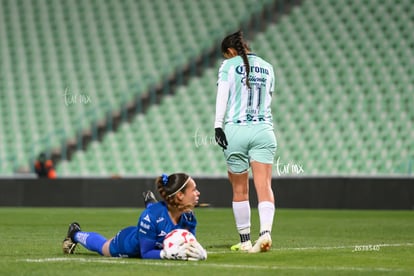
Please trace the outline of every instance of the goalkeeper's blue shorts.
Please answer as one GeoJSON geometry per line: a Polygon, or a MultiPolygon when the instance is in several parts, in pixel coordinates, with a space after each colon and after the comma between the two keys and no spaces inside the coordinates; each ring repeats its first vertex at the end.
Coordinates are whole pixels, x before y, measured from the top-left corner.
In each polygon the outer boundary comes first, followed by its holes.
{"type": "Polygon", "coordinates": [[[115,237],[111,240],[109,248],[112,257],[140,257],[140,252],[139,243],[136,237],[137,230],[138,230],[136,226],[130,226],[119,231],[115,237]]]}

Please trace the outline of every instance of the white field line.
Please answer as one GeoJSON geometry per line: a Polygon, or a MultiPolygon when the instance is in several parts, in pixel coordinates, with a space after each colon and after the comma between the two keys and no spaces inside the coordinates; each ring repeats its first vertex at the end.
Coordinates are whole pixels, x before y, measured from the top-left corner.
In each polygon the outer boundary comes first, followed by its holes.
{"type": "MultiPolygon", "coordinates": [[[[242,269],[261,270],[299,270],[330,271],[361,271],[390,272],[407,271],[403,269],[379,267],[357,267],[335,266],[317,267],[319,266],[296,266],[258,265],[230,264],[224,264],[210,263],[208,261],[197,262],[197,266],[201,266],[219,268],[242,269]]],[[[164,266],[168,267],[173,266],[185,266],[193,262],[169,262],[153,260],[140,260],[137,262],[133,262],[129,259],[100,257],[87,258],[73,257],[60,257],[56,258],[23,259],[17,261],[33,263],[55,263],[64,262],[95,263],[118,264],[158,266],[160,267],[164,266]]],[[[295,251],[318,250],[352,249],[353,249],[357,246],[364,246],[362,245],[356,245],[352,246],[315,247],[280,248],[273,248],[272,251],[295,251]]],[[[414,246],[414,243],[397,243],[395,244],[381,244],[375,245],[381,247],[409,247],[414,246]]],[[[208,251],[209,254],[235,253],[228,250],[222,252],[214,251],[208,251]]]]}
{"type": "MultiPolygon", "coordinates": [[[[369,247],[369,246],[373,247],[373,246],[381,248],[382,247],[409,247],[414,246],[414,243],[398,243],[394,244],[375,244],[367,245],[359,244],[361,245],[334,246],[316,247],[318,246],[312,247],[306,247],[278,248],[272,248],[271,251],[303,251],[322,250],[327,250],[348,249],[354,249],[357,247],[369,247]]],[[[229,250],[224,250],[222,251],[208,251],[209,254],[218,254],[235,253],[229,250]]],[[[365,250],[360,250],[363,251],[365,250]]]]}
{"type": "MultiPolygon", "coordinates": [[[[372,267],[357,267],[335,266],[320,267],[314,266],[295,266],[253,265],[222,264],[210,263],[207,261],[197,262],[197,267],[203,266],[204,267],[220,268],[239,269],[262,270],[293,270],[336,271],[342,271],[381,272],[402,272],[407,270],[396,268],[372,267]]],[[[128,261],[128,259],[116,258],[72,258],[74,257],[66,258],[62,257],[58,258],[24,259],[20,260],[21,261],[32,263],[55,263],[64,262],[73,263],[77,262],[82,263],[95,263],[116,264],[125,265],[123,264],[143,266],[144,265],[150,266],[169,267],[173,266],[177,267],[182,266],[186,266],[192,262],[185,262],[181,261],[173,262],[141,260],[137,262],[128,261]]]]}

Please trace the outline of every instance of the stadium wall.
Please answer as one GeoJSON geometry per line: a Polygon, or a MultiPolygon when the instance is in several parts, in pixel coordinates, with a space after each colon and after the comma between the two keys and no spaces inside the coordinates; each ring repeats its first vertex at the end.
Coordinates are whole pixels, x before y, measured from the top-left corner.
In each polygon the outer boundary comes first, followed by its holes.
{"type": "MultiPolygon", "coordinates": [[[[277,208],[319,208],[342,209],[414,209],[414,178],[387,177],[383,178],[359,177],[289,177],[273,179],[272,185],[274,189],[277,208]]],[[[73,178],[68,178],[52,180],[44,179],[20,179],[16,178],[0,180],[0,206],[43,207],[144,207],[142,193],[149,189],[154,190],[154,178],[142,178],[103,179],[73,178]]],[[[231,187],[227,179],[221,178],[208,178],[200,177],[195,179],[201,194],[200,203],[207,203],[213,207],[231,207],[231,187]]],[[[250,196],[252,200],[252,208],[258,206],[252,181],[250,181],[250,196]]]]}

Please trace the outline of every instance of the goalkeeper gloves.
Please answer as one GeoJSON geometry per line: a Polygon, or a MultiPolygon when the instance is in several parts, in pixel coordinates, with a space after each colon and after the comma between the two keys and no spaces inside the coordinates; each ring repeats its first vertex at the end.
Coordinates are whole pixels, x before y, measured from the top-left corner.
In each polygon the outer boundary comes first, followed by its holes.
{"type": "Polygon", "coordinates": [[[160,255],[161,259],[176,260],[188,260],[188,258],[186,250],[187,244],[182,244],[176,249],[178,250],[170,250],[162,249],[160,255]]]}
{"type": "Polygon", "coordinates": [[[188,260],[195,261],[202,260],[206,260],[207,258],[207,254],[206,250],[202,247],[200,243],[196,241],[193,242],[189,243],[188,242],[189,246],[187,248],[187,252],[188,260]]]}
{"type": "Polygon", "coordinates": [[[205,260],[207,259],[207,253],[205,249],[196,241],[192,242],[181,244],[176,250],[172,250],[174,251],[162,249],[160,255],[161,259],[176,260],[188,260],[192,261],[205,260]]]}
{"type": "Polygon", "coordinates": [[[222,128],[215,128],[215,139],[219,146],[220,146],[224,149],[227,149],[228,142],[227,141],[226,136],[222,128]]]}

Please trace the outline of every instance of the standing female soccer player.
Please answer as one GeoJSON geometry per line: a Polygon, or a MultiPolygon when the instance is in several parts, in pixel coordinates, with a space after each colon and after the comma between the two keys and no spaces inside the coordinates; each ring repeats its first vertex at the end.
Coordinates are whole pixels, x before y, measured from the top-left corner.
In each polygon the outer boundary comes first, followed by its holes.
{"type": "Polygon", "coordinates": [[[195,236],[197,222],[193,212],[194,208],[198,202],[200,193],[197,189],[195,181],[188,174],[178,173],[169,176],[163,175],[155,180],[160,195],[164,201],[153,203],[145,209],[139,218],[137,226],[130,226],[119,231],[116,236],[108,240],[100,234],[92,232],[83,232],[77,222],[70,224],[67,235],[63,242],[63,252],[67,254],[73,254],[77,243],[79,243],[89,250],[96,252],[103,256],[122,257],[134,257],[148,259],[183,259],[181,260],[193,259],[202,260],[206,258],[206,253],[199,243],[191,244],[187,244],[177,253],[173,254],[163,249],[163,240],[168,233],[175,229],[187,229],[195,236]]]}
{"type": "Polygon", "coordinates": [[[248,251],[252,253],[269,251],[272,243],[271,234],[275,210],[274,197],[271,185],[272,171],[272,166],[277,145],[273,129],[271,109],[271,103],[275,80],[273,67],[266,61],[251,52],[240,31],[223,38],[221,50],[226,59],[220,67],[218,75],[215,124],[215,138],[217,142],[223,149],[228,169],[228,176],[232,186],[233,194],[232,206],[236,224],[240,237],[240,243],[232,246],[232,250],[248,251]],[[254,183],[258,198],[258,207],[260,222],[260,236],[253,247],[250,238],[250,225],[251,212],[248,194],[249,182],[248,170],[250,166],[252,170],[254,183]]]}

